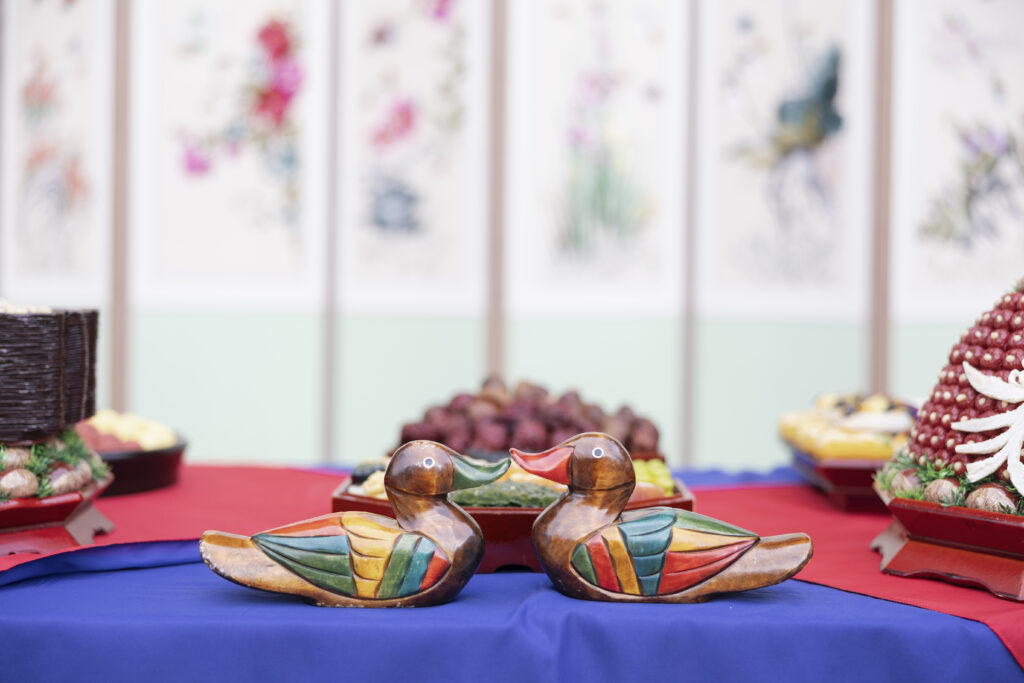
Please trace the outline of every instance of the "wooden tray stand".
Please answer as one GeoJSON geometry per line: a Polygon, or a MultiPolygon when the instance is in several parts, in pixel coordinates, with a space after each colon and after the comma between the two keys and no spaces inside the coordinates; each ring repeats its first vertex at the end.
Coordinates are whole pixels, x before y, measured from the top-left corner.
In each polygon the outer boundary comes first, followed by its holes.
{"type": "Polygon", "coordinates": [[[932,578],[955,584],[982,588],[1001,598],[1024,602],[1024,518],[1009,515],[955,507],[944,507],[936,503],[893,498],[889,502],[889,508],[895,518],[891,525],[871,542],[871,548],[882,553],[881,570],[897,576],[932,578]]]}

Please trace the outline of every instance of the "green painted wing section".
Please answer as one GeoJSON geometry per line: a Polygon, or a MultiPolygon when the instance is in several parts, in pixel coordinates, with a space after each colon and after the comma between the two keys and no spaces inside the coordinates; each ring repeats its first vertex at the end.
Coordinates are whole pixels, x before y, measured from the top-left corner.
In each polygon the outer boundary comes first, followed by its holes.
{"type": "Polygon", "coordinates": [[[645,556],[634,556],[633,561],[637,576],[642,577],[658,575],[664,567],[666,556],[666,552],[661,552],[657,554],[645,556]]]}
{"type": "Polygon", "coordinates": [[[620,522],[617,525],[623,536],[630,554],[634,557],[653,555],[666,552],[671,542],[673,526],[677,520],[673,510],[655,508],[651,514],[638,518],[620,522]]]}
{"type": "Polygon", "coordinates": [[[589,551],[583,543],[579,543],[576,547],[573,553],[571,562],[574,567],[585,580],[594,585],[598,585],[598,582],[589,551]]]}
{"type": "Polygon", "coordinates": [[[656,595],[667,552],[672,540],[673,527],[676,521],[675,509],[666,508],[651,508],[631,514],[617,525],[632,559],[641,591],[646,595],[656,595]]]}
{"type": "Polygon", "coordinates": [[[650,576],[638,576],[641,590],[644,595],[655,595],[657,592],[661,576],[660,572],[650,576]]]}
{"type": "Polygon", "coordinates": [[[269,557],[290,571],[318,587],[328,591],[350,596],[357,596],[356,589],[349,564],[349,545],[346,535],[311,537],[294,537],[259,534],[253,537],[253,542],[269,557]]]}
{"type": "Polygon", "coordinates": [[[251,539],[262,551],[272,551],[297,563],[319,570],[351,576],[351,570],[348,557],[350,550],[348,539],[346,535],[299,537],[258,534],[251,539]]]}
{"type": "Polygon", "coordinates": [[[625,512],[620,516],[619,528],[629,529],[629,533],[640,535],[655,532],[671,526],[675,523],[675,517],[676,509],[663,507],[653,507],[638,510],[625,512]]]}
{"type": "Polygon", "coordinates": [[[701,532],[730,536],[738,536],[758,538],[757,534],[752,532],[700,514],[684,510],[675,510],[675,521],[674,526],[684,529],[688,529],[701,532]]]}
{"type": "Polygon", "coordinates": [[[418,534],[405,533],[398,538],[390,554],[387,565],[378,588],[376,598],[383,599],[397,597],[400,591],[414,555],[415,548],[420,538],[418,534]]]}
{"type": "Polygon", "coordinates": [[[436,545],[430,540],[421,536],[412,554],[411,558],[402,583],[398,591],[398,596],[403,597],[417,593],[436,549],[436,545]]]}

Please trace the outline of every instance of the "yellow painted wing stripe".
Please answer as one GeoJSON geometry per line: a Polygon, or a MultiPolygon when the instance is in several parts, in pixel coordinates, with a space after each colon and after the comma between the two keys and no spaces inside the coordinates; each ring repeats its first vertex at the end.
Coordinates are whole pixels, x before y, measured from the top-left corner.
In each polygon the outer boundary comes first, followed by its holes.
{"type": "Polygon", "coordinates": [[[385,539],[368,538],[349,533],[349,542],[352,549],[356,552],[368,557],[385,558],[390,554],[395,541],[396,537],[385,539]]]}
{"type": "Polygon", "coordinates": [[[374,581],[362,578],[358,576],[353,576],[358,597],[365,598],[372,598],[376,597],[376,591],[380,581],[374,581]]]}
{"type": "Polygon", "coordinates": [[[392,526],[388,526],[367,518],[364,513],[356,512],[347,512],[342,515],[341,524],[348,532],[366,538],[383,540],[388,539],[392,540],[403,531],[394,522],[392,526]]]}
{"type": "Polygon", "coordinates": [[[384,573],[386,562],[386,558],[368,557],[353,551],[350,554],[352,561],[352,566],[355,578],[362,578],[379,582],[382,578],[384,573]]]}
{"type": "Polygon", "coordinates": [[[602,536],[607,545],[617,577],[624,592],[628,594],[639,595],[641,591],[636,576],[632,560],[624,543],[618,527],[608,527],[602,531],[602,536]]]}
{"type": "Polygon", "coordinates": [[[674,527],[672,539],[669,549],[670,552],[688,551],[715,548],[736,543],[748,537],[740,536],[726,536],[701,532],[674,527]]]}

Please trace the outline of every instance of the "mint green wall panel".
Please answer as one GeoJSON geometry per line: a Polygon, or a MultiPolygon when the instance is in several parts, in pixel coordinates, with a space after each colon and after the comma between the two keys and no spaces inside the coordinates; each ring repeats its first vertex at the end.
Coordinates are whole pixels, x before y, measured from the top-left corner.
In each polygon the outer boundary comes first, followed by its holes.
{"type": "Polygon", "coordinates": [[[629,404],[637,414],[651,418],[660,429],[662,450],[671,463],[681,463],[683,457],[681,364],[682,354],[682,325],[679,319],[573,318],[522,317],[511,319],[507,324],[506,368],[510,383],[525,380],[541,383],[555,393],[577,388],[585,401],[598,403],[606,410],[613,411],[623,404],[629,404]]]}
{"type": "Polygon", "coordinates": [[[865,390],[867,381],[866,328],[858,324],[766,321],[752,322],[701,320],[697,327],[697,353],[694,401],[695,421],[694,462],[700,466],[730,469],[766,469],[789,462],[789,454],[779,441],[776,431],[777,419],[783,411],[809,408],[815,395],[827,391],[851,392],[865,390]]]}
{"type": "Polygon", "coordinates": [[[322,324],[316,313],[235,312],[227,313],[137,313],[132,317],[129,409],[133,412],[165,423],[184,434],[190,442],[186,457],[189,462],[261,462],[279,464],[313,463],[321,460],[322,324]]]}
{"type": "Polygon", "coordinates": [[[399,443],[401,424],[419,419],[426,408],[434,404],[447,402],[454,393],[461,391],[476,391],[485,376],[485,322],[479,317],[346,316],[339,321],[337,359],[337,403],[335,407],[335,460],[350,463],[382,457],[399,443]]]}
{"type": "Polygon", "coordinates": [[[947,363],[949,350],[974,320],[965,318],[962,323],[901,323],[892,325],[889,349],[889,381],[891,391],[896,395],[911,400],[921,400],[927,396],[936,382],[938,373],[947,363]]]}

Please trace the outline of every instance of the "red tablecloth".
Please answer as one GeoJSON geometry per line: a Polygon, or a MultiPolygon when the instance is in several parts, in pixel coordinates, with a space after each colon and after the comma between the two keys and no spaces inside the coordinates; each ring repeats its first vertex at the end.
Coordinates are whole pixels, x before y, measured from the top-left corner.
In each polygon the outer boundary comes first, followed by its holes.
{"type": "MultiPolygon", "coordinates": [[[[1024,664],[1024,605],[990,596],[987,592],[928,580],[893,577],[879,572],[880,556],[869,549],[869,542],[890,523],[888,515],[841,512],[810,487],[790,485],[697,490],[697,511],[767,535],[797,531],[807,532],[815,543],[814,557],[797,577],[802,580],[985,622],[999,637],[1020,664],[1024,664]]],[[[97,545],[146,541],[193,539],[209,528],[248,534],[330,512],[330,495],[339,482],[340,476],[298,470],[250,467],[186,466],[177,485],[159,491],[98,500],[97,507],[117,525],[113,532],[96,538],[97,545]]],[[[0,571],[37,558],[32,555],[0,556],[0,571]]]]}
{"type": "MultiPolygon", "coordinates": [[[[291,469],[251,467],[183,466],[177,484],[155,491],[98,499],[95,506],[115,524],[113,532],[95,536],[95,545],[199,538],[205,530],[214,529],[244,534],[250,534],[330,512],[331,494],[340,481],[340,476],[291,469]]],[[[0,557],[0,571],[37,559],[38,555],[17,554],[0,557]]]]}

